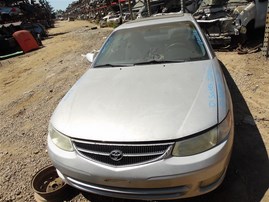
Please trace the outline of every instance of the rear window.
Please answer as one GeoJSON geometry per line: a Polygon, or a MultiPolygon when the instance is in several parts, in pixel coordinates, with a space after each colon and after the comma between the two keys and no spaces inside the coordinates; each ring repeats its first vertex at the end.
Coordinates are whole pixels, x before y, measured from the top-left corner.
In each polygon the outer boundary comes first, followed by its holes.
{"type": "Polygon", "coordinates": [[[116,31],[110,36],[101,50],[96,60],[95,67],[104,64],[111,64],[115,65],[120,64],[130,64],[141,63],[154,60],[155,61],[168,61],[183,62],[190,61],[205,60],[209,58],[204,44],[198,31],[192,22],[172,22],[174,23],[169,23],[126,29],[116,31]]]}

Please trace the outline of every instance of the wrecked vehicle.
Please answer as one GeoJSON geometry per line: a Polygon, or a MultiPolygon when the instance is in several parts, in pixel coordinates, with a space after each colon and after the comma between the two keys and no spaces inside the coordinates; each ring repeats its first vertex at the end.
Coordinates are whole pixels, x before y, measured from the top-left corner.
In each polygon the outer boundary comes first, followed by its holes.
{"type": "MultiPolygon", "coordinates": [[[[174,12],[178,12],[181,11],[181,1],[175,0],[171,0],[169,1],[165,1],[165,3],[164,7],[162,11],[164,13],[174,12]]],[[[200,3],[201,5],[201,0],[185,0],[184,3],[185,3],[184,12],[190,13],[194,13],[199,7],[200,3]]]]}
{"type": "Polygon", "coordinates": [[[245,0],[203,0],[198,10],[193,14],[198,23],[208,36],[210,40],[213,45],[227,45],[231,43],[233,37],[238,37],[239,42],[243,43],[246,39],[246,34],[251,32],[255,29],[260,28],[265,26],[265,21],[267,10],[268,0],[257,0],[253,1],[245,0]]]}
{"type": "MultiPolygon", "coordinates": [[[[163,0],[159,1],[152,1],[150,4],[150,13],[153,15],[157,15],[161,13],[169,13],[180,12],[181,10],[181,1],[175,0],[169,0],[164,1],[163,0]]],[[[201,0],[185,0],[185,10],[184,12],[190,13],[194,13],[199,7],[200,3],[201,5],[201,0]]],[[[137,18],[143,18],[148,16],[148,9],[146,5],[139,10],[139,11],[137,15],[137,18]]]]}
{"type": "Polygon", "coordinates": [[[15,7],[0,7],[0,24],[3,24],[5,22],[12,22],[10,21],[14,20],[16,21],[21,13],[21,10],[19,8],[15,7]]]}
{"type": "Polygon", "coordinates": [[[25,23],[23,26],[24,29],[30,31],[30,32],[35,34],[36,36],[42,40],[48,37],[49,34],[45,27],[40,23],[25,23]]]}
{"type": "Polygon", "coordinates": [[[31,32],[34,37],[40,39],[38,40],[42,40],[48,37],[48,32],[44,26],[40,23],[21,22],[16,22],[12,23],[9,23],[0,25],[0,34],[1,34],[5,37],[11,37],[14,32],[21,30],[27,30],[31,32]]]}

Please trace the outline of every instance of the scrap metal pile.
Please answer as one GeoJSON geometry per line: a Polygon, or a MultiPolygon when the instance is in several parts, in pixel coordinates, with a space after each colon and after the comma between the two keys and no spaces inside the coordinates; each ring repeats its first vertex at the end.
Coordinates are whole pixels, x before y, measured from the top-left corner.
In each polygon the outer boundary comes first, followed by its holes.
{"type": "MultiPolygon", "coordinates": [[[[98,22],[103,21],[108,22],[111,17],[111,21],[119,23],[133,19],[147,17],[151,15],[155,15],[160,13],[179,12],[181,9],[181,0],[79,0],[70,4],[66,10],[64,16],[66,20],[69,17],[79,19],[88,19],[95,20],[98,22]]],[[[196,11],[200,4],[201,0],[185,0],[185,11],[191,13],[196,11]]]]}
{"type": "MultiPolygon", "coordinates": [[[[48,33],[46,29],[54,26],[54,23],[52,13],[52,8],[46,0],[38,0],[40,1],[32,0],[31,1],[25,0],[0,0],[0,60],[11,54],[25,52],[24,44],[20,44],[14,34],[19,31],[26,30],[31,34],[31,36],[27,34],[23,36],[31,37],[35,40],[37,45],[42,45],[41,40],[48,36],[48,33]]],[[[32,47],[36,47],[36,45],[32,47]]]]}
{"type": "Polygon", "coordinates": [[[116,13],[120,11],[121,8],[125,13],[129,8],[128,6],[129,2],[132,6],[137,2],[134,0],[129,0],[131,1],[125,0],[79,0],[70,4],[67,8],[65,12],[65,18],[72,17],[79,19],[85,19],[100,20],[106,15],[110,12],[112,12],[116,13]]]}
{"type": "MultiPolygon", "coordinates": [[[[266,10],[267,8],[268,0],[184,0],[184,12],[192,13],[195,18],[207,35],[213,45],[227,46],[234,42],[234,44],[244,44],[249,36],[255,35],[254,30],[265,27],[266,10]]],[[[124,16],[132,16],[133,19],[147,17],[151,15],[156,15],[174,12],[179,12],[181,9],[181,0],[78,0],[69,5],[66,11],[66,14],[74,18],[83,19],[94,19],[102,25],[110,21],[117,22],[124,22],[124,16]]]]}

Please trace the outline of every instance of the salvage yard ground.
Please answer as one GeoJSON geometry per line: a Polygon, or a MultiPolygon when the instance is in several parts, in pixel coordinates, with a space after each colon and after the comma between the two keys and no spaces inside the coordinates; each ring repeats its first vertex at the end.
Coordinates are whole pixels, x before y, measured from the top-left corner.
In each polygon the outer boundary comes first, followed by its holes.
{"type": "MultiPolygon", "coordinates": [[[[44,47],[36,51],[10,59],[0,61],[0,163],[0,201],[34,201],[30,184],[32,176],[41,168],[50,163],[46,150],[46,140],[48,121],[56,105],[74,83],[89,67],[89,63],[81,55],[99,48],[112,29],[108,28],[91,30],[94,25],[86,21],[75,21],[71,22],[61,21],[56,24],[56,28],[50,30],[51,37],[43,42],[44,47]]],[[[218,52],[217,55],[221,62],[231,91],[234,104],[235,120],[235,142],[230,166],[223,184],[216,190],[209,194],[195,198],[176,201],[201,202],[215,201],[222,202],[257,202],[261,201],[269,202],[269,163],[268,159],[269,143],[269,62],[261,56],[261,52],[239,56],[236,52],[218,52]]],[[[91,195],[88,199],[93,202],[126,201],[131,200],[121,200],[91,195]]],[[[80,194],[70,201],[89,201],[80,194]]]]}

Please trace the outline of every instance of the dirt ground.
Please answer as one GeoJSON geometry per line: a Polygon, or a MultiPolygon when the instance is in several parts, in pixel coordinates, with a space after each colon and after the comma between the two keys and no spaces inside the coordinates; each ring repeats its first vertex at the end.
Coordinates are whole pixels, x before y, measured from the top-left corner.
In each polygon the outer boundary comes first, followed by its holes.
{"type": "MultiPolygon", "coordinates": [[[[34,201],[33,192],[30,185],[32,176],[41,168],[50,163],[46,150],[46,140],[48,121],[54,109],[60,100],[77,79],[89,68],[89,64],[82,55],[93,50],[98,49],[107,36],[112,30],[108,28],[91,30],[94,25],[84,21],[77,21],[71,22],[63,21],[56,24],[56,28],[50,30],[51,37],[43,41],[44,47],[38,50],[16,57],[0,61],[0,172],[0,201],[34,201]]],[[[218,52],[217,55],[223,65],[223,69],[232,94],[234,104],[235,122],[235,142],[231,161],[224,183],[216,190],[203,196],[176,201],[201,202],[209,201],[232,202],[269,202],[269,163],[268,159],[269,141],[269,62],[262,57],[261,52],[243,55],[239,55],[235,52],[218,52]]],[[[121,201],[131,201],[115,199],[92,195],[85,197],[81,193],[70,201],[90,201],[94,202],[121,201]]]]}

